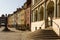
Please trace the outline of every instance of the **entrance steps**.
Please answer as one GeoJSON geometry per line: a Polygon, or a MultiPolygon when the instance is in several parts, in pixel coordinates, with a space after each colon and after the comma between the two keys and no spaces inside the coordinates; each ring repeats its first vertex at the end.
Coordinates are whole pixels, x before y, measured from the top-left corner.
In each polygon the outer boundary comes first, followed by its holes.
{"type": "Polygon", "coordinates": [[[34,38],[34,39],[38,38],[47,39],[60,39],[60,38],[52,29],[46,28],[48,29],[40,29],[29,34],[29,38],[34,38]]]}
{"type": "Polygon", "coordinates": [[[53,30],[53,28],[52,27],[48,27],[43,30],[53,30]]]}

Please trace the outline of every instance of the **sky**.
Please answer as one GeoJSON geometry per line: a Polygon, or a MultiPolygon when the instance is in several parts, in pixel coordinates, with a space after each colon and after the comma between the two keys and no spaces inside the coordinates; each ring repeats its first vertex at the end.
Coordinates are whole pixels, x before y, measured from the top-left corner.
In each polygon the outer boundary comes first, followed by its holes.
{"type": "Polygon", "coordinates": [[[26,1],[27,0],[0,0],[0,17],[3,13],[4,15],[7,14],[11,14],[15,11],[16,11],[17,8],[21,8],[26,1]]]}

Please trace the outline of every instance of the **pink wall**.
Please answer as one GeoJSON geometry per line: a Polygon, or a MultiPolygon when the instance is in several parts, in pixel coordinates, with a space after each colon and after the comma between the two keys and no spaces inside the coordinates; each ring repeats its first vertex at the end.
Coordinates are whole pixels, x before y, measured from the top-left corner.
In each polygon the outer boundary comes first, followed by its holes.
{"type": "Polygon", "coordinates": [[[30,27],[30,8],[29,6],[26,10],[26,26],[28,23],[30,27]]]}

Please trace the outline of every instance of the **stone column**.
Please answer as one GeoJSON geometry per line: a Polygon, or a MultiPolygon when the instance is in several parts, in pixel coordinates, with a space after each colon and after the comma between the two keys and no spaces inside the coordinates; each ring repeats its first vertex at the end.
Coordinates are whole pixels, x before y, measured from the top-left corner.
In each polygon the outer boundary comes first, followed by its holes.
{"type": "Polygon", "coordinates": [[[57,0],[57,16],[59,19],[60,15],[60,3],[59,2],[60,0],[57,0]]]}
{"type": "Polygon", "coordinates": [[[57,3],[57,15],[58,19],[60,15],[59,12],[59,5],[57,3]]]}
{"type": "MultiPolygon", "coordinates": [[[[59,1],[59,11],[60,9],[60,0],[59,1]]],[[[60,15],[60,10],[59,13],[60,15]]]]}
{"type": "Polygon", "coordinates": [[[54,19],[57,18],[57,0],[55,0],[54,7],[54,19]]]}
{"type": "Polygon", "coordinates": [[[45,0],[44,7],[45,5],[44,9],[45,21],[45,28],[49,27],[48,26],[48,18],[47,9],[46,4],[47,0],[45,0]]]}

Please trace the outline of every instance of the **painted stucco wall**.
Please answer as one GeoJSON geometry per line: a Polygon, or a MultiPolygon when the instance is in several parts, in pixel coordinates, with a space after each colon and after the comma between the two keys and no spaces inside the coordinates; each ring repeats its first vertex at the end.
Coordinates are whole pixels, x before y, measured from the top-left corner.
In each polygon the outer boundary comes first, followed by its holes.
{"type": "Polygon", "coordinates": [[[44,21],[39,21],[37,22],[32,22],[31,25],[31,30],[32,32],[36,30],[35,27],[37,27],[37,30],[40,29],[41,26],[41,29],[45,29],[45,25],[44,21]]]}

